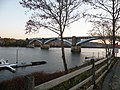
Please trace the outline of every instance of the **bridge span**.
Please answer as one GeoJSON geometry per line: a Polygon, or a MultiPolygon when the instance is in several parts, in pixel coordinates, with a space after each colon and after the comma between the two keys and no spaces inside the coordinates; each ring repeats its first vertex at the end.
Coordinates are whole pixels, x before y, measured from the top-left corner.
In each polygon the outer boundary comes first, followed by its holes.
{"type": "MultiPolygon", "coordinates": [[[[65,37],[63,38],[64,44],[65,45],[70,46],[71,47],[71,51],[74,52],[81,52],[81,45],[88,42],[93,40],[104,39],[112,39],[112,35],[110,38],[110,36],[106,37],[102,37],[96,36],[92,37],[94,36],[83,36],[79,37],[73,36],[71,37],[65,37]]],[[[56,42],[60,45],[61,43],[60,44],[61,39],[58,37],[54,37],[52,38],[32,38],[28,39],[28,46],[34,44],[36,42],[40,44],[38,45],[42,48],[40,49],[49,49],[50,47],[50,43],[55,44],[56,47],[55,41],[56,42]]]]}

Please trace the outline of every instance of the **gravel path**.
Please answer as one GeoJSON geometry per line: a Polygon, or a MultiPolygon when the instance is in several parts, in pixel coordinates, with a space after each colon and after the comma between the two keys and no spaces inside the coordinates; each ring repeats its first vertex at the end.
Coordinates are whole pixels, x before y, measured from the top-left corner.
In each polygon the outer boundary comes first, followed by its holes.
{"type": "Polygon", "coordinates": [[[105,78],[102,86],[102,90],[120,90],[120,60],[117,60],[117,61],[113,67],[109,72],[105,78]]]}

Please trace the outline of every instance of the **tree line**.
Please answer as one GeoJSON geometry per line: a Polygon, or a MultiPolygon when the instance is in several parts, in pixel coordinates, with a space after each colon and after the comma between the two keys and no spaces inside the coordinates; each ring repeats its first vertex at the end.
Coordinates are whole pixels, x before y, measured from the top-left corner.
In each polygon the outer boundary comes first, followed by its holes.
{"type": "Polygon", "coordinates": [[[27,41],[22,39],[18,39],[4,38],[0,38],[0,46],[3,47],[26,47],[27,43],[27,41]]]}

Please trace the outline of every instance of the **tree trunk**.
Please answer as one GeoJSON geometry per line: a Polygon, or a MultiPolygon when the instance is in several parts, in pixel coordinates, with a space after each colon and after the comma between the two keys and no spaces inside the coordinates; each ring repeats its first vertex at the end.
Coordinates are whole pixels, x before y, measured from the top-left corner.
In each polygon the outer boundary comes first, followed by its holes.
{"type": "Polygon", "coordinates": [[[63,36],[61,34],[61,45],[62,55],[63,63],[65,71],[65,74],[69,73],[68,72],[67,64],[66,61],[65,56],[64,45],[63,40],[63,36]]]}
{"type": "Polygon", "coordinates": [[[113,48],[112,55],[115,56],[115,25],[113,23],[113,48]]]}
{"type": "Polygon", "coordinates": [[[115,7],[115,6],[114,2],[116,1],[112,0],[113,2],[113,21],[112,19],[113,25],[113,32],[112,30],[113,34],[113,48],[112,55],[115,56],[115,9],[114,11],[115,7]]]}

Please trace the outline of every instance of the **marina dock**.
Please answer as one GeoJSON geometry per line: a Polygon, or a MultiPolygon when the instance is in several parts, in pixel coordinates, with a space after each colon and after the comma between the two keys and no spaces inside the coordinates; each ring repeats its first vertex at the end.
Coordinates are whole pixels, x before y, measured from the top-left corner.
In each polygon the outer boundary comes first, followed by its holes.
{"type": "Polygon", "coordinates": [[[13,66],[13,68],[26,67],[31,66],[42,65],[48,63],[45,61],[35,61],[37,62],[25,63],[18,64],[15,66],[13,66]]]}

